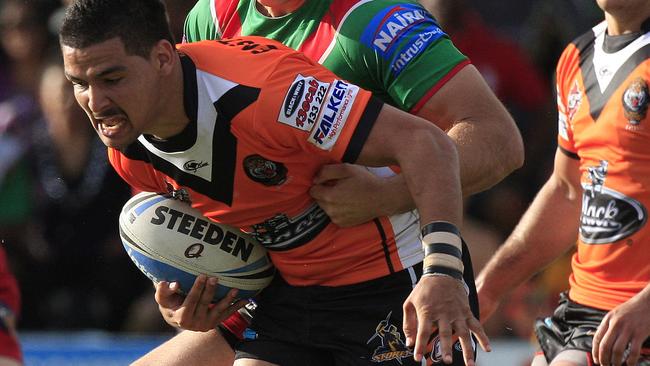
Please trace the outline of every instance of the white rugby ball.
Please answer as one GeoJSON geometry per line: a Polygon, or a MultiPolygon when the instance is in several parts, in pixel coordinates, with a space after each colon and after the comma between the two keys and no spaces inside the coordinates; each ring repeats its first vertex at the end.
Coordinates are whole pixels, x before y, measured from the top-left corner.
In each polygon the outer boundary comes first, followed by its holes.
{"type": "Polygon", "coordinates": [[[122,243],[130,258],[143,273],[156,283],[160,281],[179,282],[181,292],[188,293],[199,273],[220,279],[213,301],[223,298],[231,288],[238,288],[238,298],[251,298],[269,284],[274,274],[274,269],[264,247],[251,236],[236,228],[209,220],[198,211],[186,203],[157,193],[143,192],[134,196],[124,205],[119,218],[119,226],[122,243]]]}

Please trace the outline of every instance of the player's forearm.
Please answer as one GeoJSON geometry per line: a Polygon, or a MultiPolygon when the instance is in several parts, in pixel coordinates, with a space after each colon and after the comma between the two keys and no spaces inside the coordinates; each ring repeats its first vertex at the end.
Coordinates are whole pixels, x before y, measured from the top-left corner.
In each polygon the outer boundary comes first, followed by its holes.
{"type": "Polygon", "coordinates": [[[568,198],[566,192],[556,180],[551,179],[543,187],[511,235],[490,260],[477,277],[477,286],[482,294],[493,299],[500,299],[508,293],[558,257],[574,244],[577,237],[580,211],[580,197],[575,194],[568,198]]]}
{"type": "MultiPolygon", "coordinates": [[[[489,188],[499,182],[514,170],[520,167],[523,162],[523,146],[519,132],[513,122],[489,124],[485,123],[481,124],[466,122],[460,122],[450,129],[448,135],[455,144],[458,152],[462,193],[465,197],[489,188]],[[496,131],[492,128],[486,128],[487,125],[502,125],[511,126],[511,128],[504,128],[496,131]]],[[[384,213],[388,215],[401,213],[415,209],[415,203],[411,196],[402,174],[384,180],[381,190],[382,194],[378,195],[384,213]]],[[[507,115],[502,117],[511,120],[507,115]]]]}
{"type": "Polygon", "coordinates": [[[366,142],[356,163],[368,166],[379,166],[398,165],[401,169],[409,193],[413,198],[420,215],[420,220],[423,224],[436,220],[446,220],[460,227],[462,211],[462,199],[458,163],[458,155],[454,144],[444,132],[437,127],[417,117],[408,114],[385,104],[366,142]]]}
{"type": "Polygon", "coordinates": [[[431,130],[428,135],[422,132],[414,143],[415,148],[403,149],[404,153],[399,161],[408,189],[419,212],[421,224],[425,224],[435,220],[446,220],[460,227],[462,216],[462,195],[460,185],[460,177],[458,165],[458,154],[452,142],[442,133],[438,134],[431,130]],[[429,139],[434,139],[435,144],[426,144],[429,139]]]}

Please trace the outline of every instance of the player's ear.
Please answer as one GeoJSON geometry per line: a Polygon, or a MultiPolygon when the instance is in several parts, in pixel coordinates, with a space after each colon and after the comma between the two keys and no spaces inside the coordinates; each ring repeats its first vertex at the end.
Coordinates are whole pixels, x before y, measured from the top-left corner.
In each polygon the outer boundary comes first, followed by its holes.
{"type": "Polygon", "coordinates": [[[171,71],[175,62],[177,62],[177,55],[175,46],[167,40],[161,39],[154,46],[151,53],[152,61],[155,67],[159,69],[163,74],[169,74],[171,71]]]}

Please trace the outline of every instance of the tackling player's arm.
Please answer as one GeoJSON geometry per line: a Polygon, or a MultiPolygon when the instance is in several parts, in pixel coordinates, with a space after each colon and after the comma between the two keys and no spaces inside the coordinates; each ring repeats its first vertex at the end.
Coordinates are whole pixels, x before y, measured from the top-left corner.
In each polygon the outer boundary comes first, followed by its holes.
{"type": "MultiPolygon", "coordinates": [[[[467,196],[484,190],[497,183],[523,163],[523,144],[518,130],[512,118],[487,85],[474,66],[468,65],[461,70],[424,104],[418,115],[446,130],[448,135],[454,142],[458,151],[463,196],[467,196]]],[[[324,167],[317,176],[310,193],[338,226],[351,226],[365,222],[377,216],[386,216],[404,212],[414,209],[415,205],[403,177],[399,175],[384,178],[373,175],[363,168],[349,165],[330,165],[324,167]]]]}
{"type": "MultiPolygon", "coordinates": [[[[426,119],[446,131],[455,143],[459,154],[461,183],[464,197],[482,191],[496,184],[523,163],[523,144],[519,131],[512,118],[468,59],[458,51],[433,18],[416,5],[404,3],[399,6],[389,1],[367,2],[354,11],[354,22],[344,23],[344,32],[358,36],[338,40],[338,49],[354,67],[354,73],[346,76],[378,92],[392,104],[426,119]],[[391,37],[389,28],[400,24],[400,16],[406,18],[417,13],[421,18],[417,25],[391,37]],[[410,57],[410,51],[415,52],[416,57],[410,57]],[[390,17],[385,11],[391,8],[390,17]],[[404,62],[395,63],[396,58],[404,62]]],[[[356,166],[327,166],[318,176],[311,193],[336,224],[343,226],[349,226],[367,221],[375,217],[390,215],[412,210],[415,206],[401,177],[378,178],[356,166]]]]}
{"type": "Polygon", "coordinates": [[[553,173],[544,185],[510,236],[494,255],[477,277],[477,289],[481,306],[480,320],[486,321],[493,313],[504,296],[562,254],[576,243],[581,205],[581,193],[579,160],[569,157],[558,148],[556,152],[553,173]]]}
{"type": "Polygon", "coordinates": [[[490,188],[523,164],[524,154],[522,139],[514,120],[494,94],[476,68],[472,65],[466,65],[424,104],[418,115],[432,122],[445,131],[455,143],[460,157],[460,173],[463,195],[467,196],[490,188]]]}

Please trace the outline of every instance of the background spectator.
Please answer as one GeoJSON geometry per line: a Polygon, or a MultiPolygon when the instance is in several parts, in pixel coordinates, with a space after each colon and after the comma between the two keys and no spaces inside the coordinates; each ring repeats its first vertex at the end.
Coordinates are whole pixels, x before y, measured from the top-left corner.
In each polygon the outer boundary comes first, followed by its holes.
{"type": "Polygon", "coordinates": [[[117,220],[122,204],[130,197],[130,188],[123,183],[108,165],[105,149],[88,124],[87,117],[74,101],[70,84],[64,79],[56,37],[59,1],[39,0],[4,0],[0,5],[1,46],[4,57],[2,95],[6,96],[0,103],[0,237],[8,253],[9,262],[19,282],[23,298],[22,314],[18,324],[20,329],[75,329],[94,328],[114,331],[121,330],[132,303],[146,290],[154,313],[153,289],[149,281],[137,270],[123,250],[117,231],[117,220]]]}
{"type": "Polygon", "coordinates": [[[72,91],[64,77],[62,67],[56,63],[45,68],[40,85],[40,105],[44,116],[34,124],[32,131],[32,144],[29,156],[30,170],[33,178],[32,195],[34,206],[22,247],[11,247],[11,261],[21,286],[24,300],[21,327],[42,329],[99,328],[119,331],[129,305],[138,294],[151,287],[148,280],[138,272],[122,248],[117,230],[117,220],[122,204],[129,198],[130,190],[109,167],[103,145],[96,139],[84,113],[75,103],[72,91]]]}

